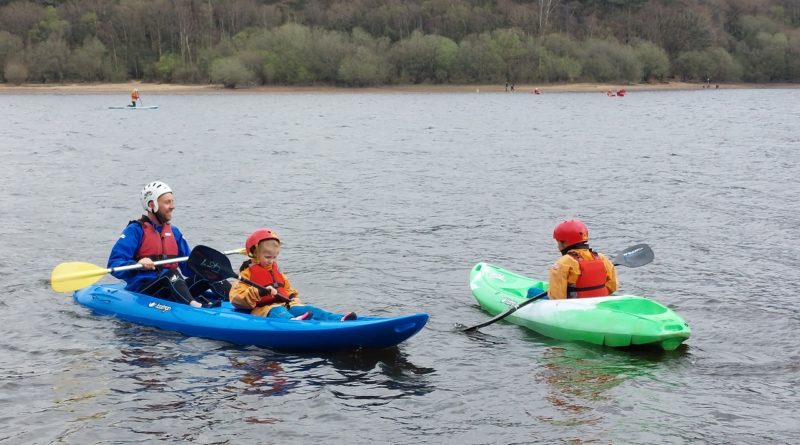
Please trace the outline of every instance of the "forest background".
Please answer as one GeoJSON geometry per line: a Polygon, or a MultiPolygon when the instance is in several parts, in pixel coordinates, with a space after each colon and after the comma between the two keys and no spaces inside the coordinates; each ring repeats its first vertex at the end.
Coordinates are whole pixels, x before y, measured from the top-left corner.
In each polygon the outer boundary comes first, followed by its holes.
{"type": "Polygon", "coordinates": [[[219,83],[229,87],[260,85],[307,85],[372,86],[376,85],[601,82],[639,83],[673,80],[707,82],[800,82],[800,0],[283,0],[0,0],[0,81],[8,83],[115,82],[139,81],[181,84],[219,83]]]}

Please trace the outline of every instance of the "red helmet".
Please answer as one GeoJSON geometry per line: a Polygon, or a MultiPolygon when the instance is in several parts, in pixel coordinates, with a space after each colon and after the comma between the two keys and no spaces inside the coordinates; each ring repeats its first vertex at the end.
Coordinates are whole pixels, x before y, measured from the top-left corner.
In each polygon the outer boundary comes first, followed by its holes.
{"type": "Polygon", "coordinates": [[[588,241],[589,237],[589,232],[587,226],[581,221],[576,219],[560,222],[555,228],[553,234],[554,239],[563,243],[568,246],[588,241]]]}
{"type": "Polygon", "coordinates": [[[261,228],[256,230],[247,238],[246,243],[246,248],[247,252],[251,254],[254,252],[254,248],[263,240],[272,239],[277,240],[280,244],[280,239],[277,234],[277,233],[270,229],[266,228],[261,228]]]}

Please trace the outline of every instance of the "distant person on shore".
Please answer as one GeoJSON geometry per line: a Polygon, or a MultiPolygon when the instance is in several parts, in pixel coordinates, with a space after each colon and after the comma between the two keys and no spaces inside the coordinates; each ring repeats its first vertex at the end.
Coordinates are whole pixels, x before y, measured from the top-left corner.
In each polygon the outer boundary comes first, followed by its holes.
{"type": "Polygon", "coordinates": [[[548,299],[554,300],[569,298],[580,298],[606,296],[610,295],[617,290],[618,284],[615,266],[606,256],[591,249],[588,245],[588,228],[581,220],[568,220],[560,223],[555,227],[553,235],[562,256],[551,268],[549,274],[549,280],[548,299]]]}
{"type": "Polygon", "coordinates": [[[515,84],[512,82],[510,85],[510,91],[513,92],[515,91],[515,84]]]}
{"type": "Polygon", "coordinates": [[[352,311],[344,315],[331,313],[316,307],[302,303],[298,297],[298,291],[294,289],[288,279],[279,269],[276,260],[281,248],[281,240],[272,229],[262,228],[254,231],[246,240],[246,252],[250,259],[245,261],[240,268],[240,277],[261,285],[262,289],[252,286],[241,281],[236,282],[230,292],[230,301],[236,308],[250,311],[250,315],[297,320],[312,319],[326,321],[345,321],[357,319],[357,315],[352,311]]]}
{"type": "Polygon", "coordinates": [[[140,98],[139,93],[137,88],[134,88],[131,93],[131,107],[135,107],[137,106],[137,102],[140,98]]]}
{"type": "Polygon", "coordinates": [[[125,281],[127,290],[187,304],[196,307],[211,307],[219,305],[219,301],[213,302],[208,299],[205,291],[210,289],[214,297],[219,300],[226,299],[230,285],[225,281],[210,283],[201,277],[194,275],[185,263],[175,263],[156,266],[155,261],[186,256],[190,255],[191,248],[179,229],[171,224],[172,215],[175,205],[172,189],[164,182],[156,181],[145,185],[141,192],[140,202],[145,212],[138,220],[130,221],[112,248],[107,264],[107,268],[140,264],[140,269],[125,270],[111,273],[117,278],[125,281]]]}
{"type": "Polygon", "coordinates": [[[507,80],[505,83],[505,91],[508,92],[509,90],[509,83],[507,80]]]}

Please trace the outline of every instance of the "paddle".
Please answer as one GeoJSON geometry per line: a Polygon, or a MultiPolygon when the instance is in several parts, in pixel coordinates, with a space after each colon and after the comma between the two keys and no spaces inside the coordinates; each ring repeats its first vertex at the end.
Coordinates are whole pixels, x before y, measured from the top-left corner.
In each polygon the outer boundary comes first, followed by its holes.
{"type": "MultiPolygon", "coordinates": [[[[621,252],[614,258],[613,263],[616,266],[624,266],[632,268],[639,267],[648,264],[654,260],[654,253],[648,244],[637,244],[626,249],[621,252]]],[[[534,296],[519,304],[511,302],[512,306],[507,310],[487,321],[461,330],[463,332],[469,332],[487,326],[505,318],[519,309],[540,299],[547,295],[547,290],[534,296]]]]}
{"type": "MultiPolygon", "coordinates": [[[[93,284],[106,274],[119,271],[139,269],[143,267],[141,264],[135,264],[110,268],[104,268],[90,263],[80,262],[66,262],[58,265],[54,268],[51,274],[51,287],[57,292],[71,292],[93,284]]],[[[188,261],[195,254],[194,248],[188,257],[180,257],[153,262],[155,266],[188,261]]],[[[244,254],[244,248],[226,251],[224,255],[228,255],[237,253],[244,254]]]]}
{"type": "MultiPolygon", "coordinates": [[[[266,288],[248,279],[240,277],[239,274],[233,271],[230,261],[225,254],[207,246],[197,245],[192,251],[188,264],[193,271],[207,280],[212,282],[230,278],[236,279],[266,292],[269,292],[266,288]]],[[[289,302],[290,300],[278,294],[273,297],[282,302],[289,302]]]]}

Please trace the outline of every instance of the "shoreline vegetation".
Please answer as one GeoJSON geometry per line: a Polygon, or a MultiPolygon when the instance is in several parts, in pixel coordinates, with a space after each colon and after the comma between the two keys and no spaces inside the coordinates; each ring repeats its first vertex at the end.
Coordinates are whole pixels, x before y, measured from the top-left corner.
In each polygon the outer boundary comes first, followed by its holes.
{"type": "MultiPolygon", "coordinates": [[[[507,93],[506,88],[504,84],[444,85],[424,84],[373,86],[367,87],[309,86],[257,86],[232,89],[226,88],[221,84],[164,84],[133,81],[121,83],[71,83],[29,84],[16,85],[0,84],[0,94],[116,94],[127,95],[136,87],[143,96],[182,94],[307,94],[353,93],[507,93]]],[[[800,89],[800,84],[790,83],[729,83],[711,84],[709,88],[705,83],[689,82],[665,82],[632,84],[598,83],[581,83],[535,84],[515,85],[514,91],[508,91],[509,94],[531,94],[536,87],[542,94],[553,93],[580,93],[616,91],[623,89],[627,92],[646,91],[681,91],[711,89],[738,89],[800,89]]]]}
{"type": "Polygon", "coordinates": [[[18,85],[140,81],[155,84],[240,87],[262,86],[270,91],[345,87],[402,90],[416,89],[433,90],[461,89],[458,85],[499,85],[506,82],[518,85],[581,85],[581,82],[654,88],[671,81],[716,85],[786,83],[800,83],[800,3],[796,0],[622,0],[590,1],[540,0],[323,0],[305,1],[237,0],[216,1],[175,0],[0,0],[0,82],[18,85]]]}

